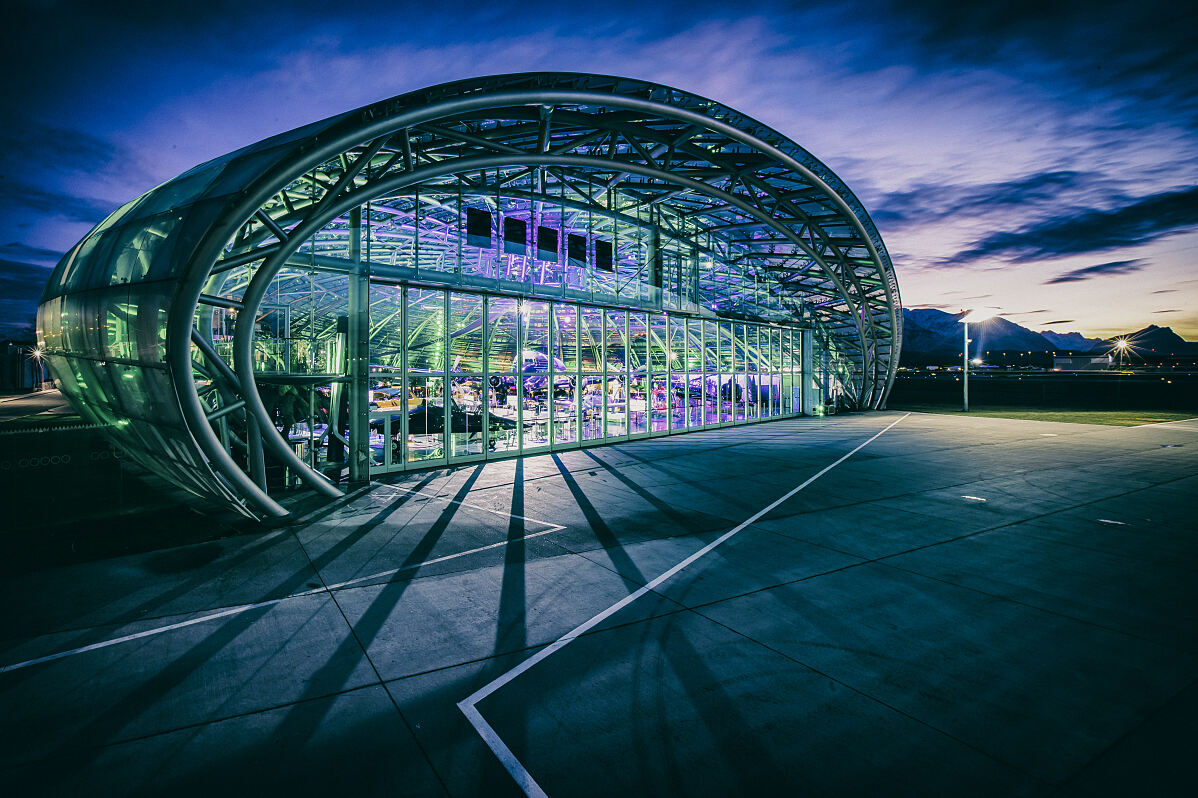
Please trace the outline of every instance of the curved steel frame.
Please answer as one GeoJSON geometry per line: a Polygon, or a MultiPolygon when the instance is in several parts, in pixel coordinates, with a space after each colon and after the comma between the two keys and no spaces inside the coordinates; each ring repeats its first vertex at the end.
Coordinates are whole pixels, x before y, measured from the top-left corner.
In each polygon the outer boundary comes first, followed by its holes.
{"type": "MultiPolygon", "coordinates": [[[[547,73],[503,76],[447,84],[397,97],[270,139],[185,173],[120,209],[72,250],[57,269],[39,311],[39,324],[52,354],[69,326],[66,310],[72,296],[113,290],[117,268],[100,264],[101,236],[125,235],[174,214],[163,240],[175,239],[165,253],[154,250],[131,282],[160,280],[171,292],[164,345],[148,357],[139,350],[141,372],[166,365],[173,388],[175,410],[195,450],[193,491],[235,501],[254,514],[283,515],[287,512],[265,493],[261,468],[265,451],[329,497],[341,492],[301,460],[278,434],[256,387],[253,359],[254,321],[272,279],[302,245],[327,224],[355,207],[445,178],[480,190],[500,192],[519,178],[532,179],[537,190],[554,181],[596,207],[596,191],[623,195],[672,215],[695,239],[716,243],[724,257],[761,276],[807,320],[821,324],[852,361],[851,398],[861,408],[883,408],[897,367],[902,319],[894,270],[879,233],[858,201],[829,169],[784,136],[718,103],[663,86],[604,76],[547,73]],[[216,354],[205,326],[213,306],[238,309],[231,368],[216,354]],[[247,422],[247,468],[238,465],[212,425],[219,417],[243,411],[247,422]],[[225,274],[258,263],[241,299],[218,296],[225,274]],[[197,391],[197,372],[216,387],[222,406],[214,412],[197,391]],[[80,257],[98,262],[79,267],[80,257]]],[[[141,446],[142,460],[155,461],[153,446],[141,446]]]]}

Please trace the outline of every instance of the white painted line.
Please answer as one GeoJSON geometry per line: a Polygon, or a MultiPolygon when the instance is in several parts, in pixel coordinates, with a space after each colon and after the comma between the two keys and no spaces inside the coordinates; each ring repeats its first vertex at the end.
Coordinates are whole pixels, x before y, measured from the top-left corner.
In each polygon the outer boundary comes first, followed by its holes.
{"type": "Polygon", "coordinates": [[[232,607],[224,610],[185,621],[160,627],[17,663],[0,667],[1,674],[56,660],[153,636],[255,609],[274,605],[287,600],[329,592],[356,584],[394,575],[398,573],[508,545],[515,542],[550,534],[566,527],[552,524],[549,529],[523,536],[443,556],[413,564],[282,597],[275,599],[232,607]]]}
{"type": "Polygon", "coordinates": [[[1198,421],[1198,417],[1195,418],[1183,419],[1165,422],[1158,422],[1132,426],[1127,428],[1140,428],[1160,426],[1174,424],[1178,424],[1198,421]]]}
{"type": "Polygon", "coordinates": [[[573,629],[548,646],[482,687],[458,703],[458,707],[519,786],[531,798],[547,795],[476,708],[478,703],[614,614],[654,589],[749,526],[839,465],[907,417],[907,413],[746,520],[731,530],[686,558],[645,585],[573,629]]]}
{"type": "Polygon", "coordinates": [[[227,609],[223,611],[186,621],[148,630],[93,644],[29,660],[11,665],[0,667],[0,674],[59,659],[132,641],[220,618],[241,613],[253,608],[275,604],[285,599],[281,598],[251,605],[243,605],[227,609]]]}

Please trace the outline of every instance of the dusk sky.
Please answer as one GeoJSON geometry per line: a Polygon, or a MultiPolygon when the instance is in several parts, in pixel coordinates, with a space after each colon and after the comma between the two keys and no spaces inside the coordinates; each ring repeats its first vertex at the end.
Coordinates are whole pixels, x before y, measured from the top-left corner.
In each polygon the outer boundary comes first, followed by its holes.
{"type": "Polygon", "coordinates": [[[866,204],[889,247],[906,307],[994,308],[1031,329],[1105,336],[1158,323],[1198,341],[1198,6],[1180,1],[961,3],[957,0],[772,3],[343,3],[85,3],[9,2],[0,134],[0,323],[26,323],[51,267],[65,251],[118,205],[194,165],[284,130],[423,86],[479,75],[537,70],[609,73],[664,83],[728,104],[784,133],[829,165],[866,204]]]}

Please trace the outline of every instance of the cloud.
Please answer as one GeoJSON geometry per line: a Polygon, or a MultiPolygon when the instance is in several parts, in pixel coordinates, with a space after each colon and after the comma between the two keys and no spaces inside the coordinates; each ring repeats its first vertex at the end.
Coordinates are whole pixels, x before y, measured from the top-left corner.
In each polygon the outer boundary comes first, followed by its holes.
{"type": "Polygon", "coordinates": [[[1054,320],[1046,322],[1043,322],[1043,324],[1048,325],[1054,325],[1072,323],[1076,320],[1073,319],[1063,319],[1059,320],[1054,320]]]}
{"type": "Polygon", "coordinates": [[[1158,294],[1173,293],[1177,292],[1177,289],[1163,289],[1161,290],[1152,291],[1151,294],[1158,294]]]}
{"type": "Polygon", "coordinates": [[[6,299],[17,300],[39,299],[50,276],[52,269],[37,265],[6,260],[0,260],[0,295],[6,299]]]}
{"type": "Polygon", "coordinates": [[[23,260],[50,265],[56,264],[65,253],[60,251],[31,246],[20,242],[11,242],[0,246],[0,258],[6,259],[10,258],[23,260]]]}
{"type": "Polygon", "coordinates": [[[882,5],[894,28],[891,36],[912,41],[914,54],[929,68],[989,67],[1085,95],[1093,101],[1105,97],[1120,97],[1122,102],[1109,107],[1130,117],[1146,112],[1187,114],[1193,126],[1196,107],[1194,86],[1198,84],[1198,53],[1192,45],[1193,11],[1166,0],[1149,0],[1103,4],[1100,11],[1084,0],[1045,2],[1038,0],[1013,0],[1007,3],[958,3],[953,0],[882,0],[882,5]]]}
{"type": "Polygon", "coordinates": [[[16,119],[17,123],[0,129],[0,170],[7,176],[25,173],[33,164],[41,168],[62,171],[94,171],[98,165],[110,164],[126,153],[110,142],[81,131],[44,124],[32,119],[16,119]]]}
{"type": "Polygon", "coordinates": [[[1155,314],[1161,314],[1183,312],[1179,309],[1166,309],[1162,310],[1151,311],[1155,314]]]}
{"type": "Polygon", "coordinates": [[[959,265],[987,258],[1022,259],[1046,258],[1095,252],[1144,244],[1198,225],[1198,187],[1150,195],[1113,210],[1088,209],[1071,215],[1046,220],[1015,232],[1001,232],[993,234],[948,258],[946,263],[959,265]]]}
{"type": "Polygon", "coordinates": [[[1024,209],[1039,203],[1052,203],[1058,210],[1065,197],[1070,197],[1070,205],[1079,201],[1095,204],[1125,197],[1111,182],[1100,175],[1073,170],[1050,170],[1004,181],[974,184],[922,183],[907,189],[883,195],[872,203],[871,216],[877,224],[895,226],[916,225],[981,216],[997,212],[1008,213],[1014,208],[1024,209]]]}
{"type": "Polygon", "coordinates": [[[37,306],[52,269],[31,264],[0,259],[0,337],[5,337],[26,332],[32,329],[37,306]]]}
{"type": "Polygon", "coordinates": [[[1133,260],[1114,261],[1081,268],[1066,272],[1044,282],[1045,285],[1081,281],[1100,276],[1125,274],[1140,270],[1144,264],[1143,259],[1131,259],[1133,260]]]}
{"type": "Polygon", "coordinates": [[[97,199],[75,196],[68,193],[52,191],[28,184],[7,180],[0,183],[0,211],[8,213],[20,210],[29,210],[42,214],[61,217],[71,221],[95,224],[101,221],[117,207],[113,203],[97,199]]]}

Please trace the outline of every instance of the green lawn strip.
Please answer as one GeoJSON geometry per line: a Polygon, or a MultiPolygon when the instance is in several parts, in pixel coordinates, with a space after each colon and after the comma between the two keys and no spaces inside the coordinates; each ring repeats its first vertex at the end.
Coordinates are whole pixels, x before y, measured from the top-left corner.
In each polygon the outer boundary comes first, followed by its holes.
{"type": "Polygon", "coordinates": [[[1078,410],[1010,408],[987,406],[973,408],[966,414],[958,407],[940,405],[907,403],[898,406],[892,405],[887,409],[898,411],[911,411],[955,415],[969,415],[982,417],[1120,426],[1132,426],[1190,419],[1197,415],[1193,412],[1177,411],[1129,410],[1078,410]]]}

